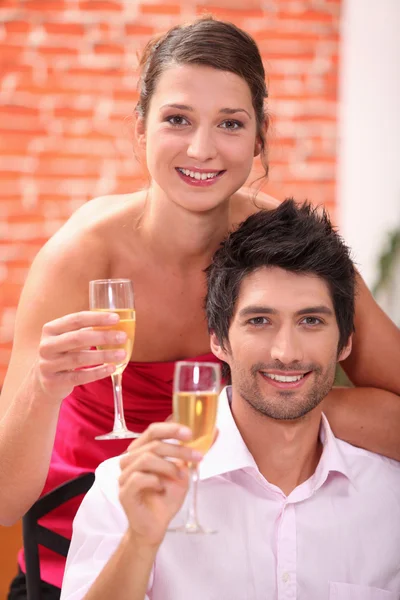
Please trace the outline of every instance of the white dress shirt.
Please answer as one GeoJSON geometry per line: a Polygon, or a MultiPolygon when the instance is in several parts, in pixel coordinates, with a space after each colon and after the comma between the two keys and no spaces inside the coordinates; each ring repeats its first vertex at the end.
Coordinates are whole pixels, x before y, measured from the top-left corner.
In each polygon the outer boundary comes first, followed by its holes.
{"type": "MultiPolygon", "coordinates": [[[[201,463],[198,502],[200,522],[218,531],[210,535],[191,535],[167,532],[157,554],[147,589],[146,600],[400,600],[400,463],[352,446],[335,438],[324,415],[322,419],[320,435],[323,446],[322,456],[314,474],[287,496],[277,487],[269,483],[260,473],[236,426],[225,389],[220,396],[217,424],[219,431],[218,439],[201,463]]],[[[101,463],[96,472],[96,481],[82,503],[74,522],[73,534],[60,600],[77,600],[83,597],[118,546],[127,526],[127,519],[118,499],[119,456],[101,463]]],[[[172,526],[183,523],[187,501],[172,522],[172,526]]]]}

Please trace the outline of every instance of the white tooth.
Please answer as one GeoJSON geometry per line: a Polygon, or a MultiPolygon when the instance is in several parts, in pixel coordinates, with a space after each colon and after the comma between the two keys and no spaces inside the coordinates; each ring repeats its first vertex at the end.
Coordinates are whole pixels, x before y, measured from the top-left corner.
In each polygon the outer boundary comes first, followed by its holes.
{"type": "Polygon", "coordinates": [[[302,375],[296,376],[281,376],[273,374],[267,374],[268,377],[274,380],[281,382],[294,382],[299,381],[302,377],[302,375]]]}
{"type": "Polygon", "coordinates": [[[196,180],[200,180],[201,178],[201,174],[198,172],[195,173],[195,178],[196,180]]]}
{"type": "Polygon", "coordinates": [[[190,176],[190,171],[188,169],[184,169],[184,173],[186,176],[190,176]]]}

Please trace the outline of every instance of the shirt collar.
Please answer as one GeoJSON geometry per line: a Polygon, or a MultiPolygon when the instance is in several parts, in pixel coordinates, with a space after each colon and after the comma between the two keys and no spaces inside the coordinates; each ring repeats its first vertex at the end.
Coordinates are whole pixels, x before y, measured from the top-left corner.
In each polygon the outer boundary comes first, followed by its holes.
{"type": "MultiPolygon", "coordinates": [[[[200,479],[202,480],[234,471],[244,469],[255,469],[258,473],[258,468],[239,431],[233,417],[230,406],[231,396],[231,386],[227,386],[222,391],[219,398],[217,418],[218,438],[200,464],[199,471],[200,479]]],[[[322,455],[315,472],[309,480],[303,483],[311,484],[314,491],[323,485],[331,472],[343,474],[350,481],[355,481],[348,463],[347,463],[339,445],[330,427],[326,416],[322,414],[320,430],[320,437],[323,447],[322,455]]],[[[305,484],[301,484],[297,489],[301,488],[305,484]]]]}
{"type": "Polygon", "coordinates": [[[219,397],[217,417],[216,425],[219,433],[216,441],[200,463],[199,470],[199,476],[201,480],[224,474],[233,471],[248,468],[258,469],[254,459],[247,447],[236,425],[230,408],[231,386],[227,386],[222,391],[219,397]]]}

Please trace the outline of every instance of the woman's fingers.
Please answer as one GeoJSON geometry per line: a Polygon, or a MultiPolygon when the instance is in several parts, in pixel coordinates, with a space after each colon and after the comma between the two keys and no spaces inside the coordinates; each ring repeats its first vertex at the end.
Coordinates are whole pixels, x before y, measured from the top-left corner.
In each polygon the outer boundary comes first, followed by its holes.
{"type": "Polygon", "coordinates": [[[41,387],[49,394],[57,394],[57,396],[60,392],[63,397],[68,394],[73,387],[93,382],[104,378],[112,374],[116,368],[114,364],[104,364],[93,368],[70,371],[63,371],[58,373],[42,374],[41,377],[41,387]]]}
{"type": "Polygon", "coordinates": [[[43,337],[40,344],[39,352],[41,357],[46,358],[52,358],[54,355],[81,349],[87,349],[93,347],[102,347],[117,346],[123,344],[126,340],[127,336],[125,332],[114,330],[96,330],[91,328],[87,328],[54,336],[43,337]]]}
{"type": "Polygon", "coordinates": [[[47,336],[57,336],[66,333],[90,327],[101,326],[110,326],[119,322],[119,316],[115,313],[103,311],[81,311],[76,313],[72,313],[49,322],[43,326],[43,334],[47,336]]]}
{"type": "Polygon", "coordinates": [[[42,358],[39,361],[39,366],[43,375],[54,373],[58,373],[97,366],[105,364],[121,364],[126,358],[126,350],[83,350],[73,352],[65,353],[58,357],[46,360],[42,358]]]}

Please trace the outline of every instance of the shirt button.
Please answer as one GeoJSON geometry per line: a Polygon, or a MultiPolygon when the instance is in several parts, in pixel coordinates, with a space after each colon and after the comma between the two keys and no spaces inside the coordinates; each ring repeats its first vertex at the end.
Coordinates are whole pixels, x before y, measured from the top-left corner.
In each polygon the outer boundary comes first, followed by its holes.
{"type": "Polygon", "coordinates": [[[286,583],[290,580],[290,576],[289,573],[285,572],[282,575],[282,580],[285,584],[286,583]]]}

